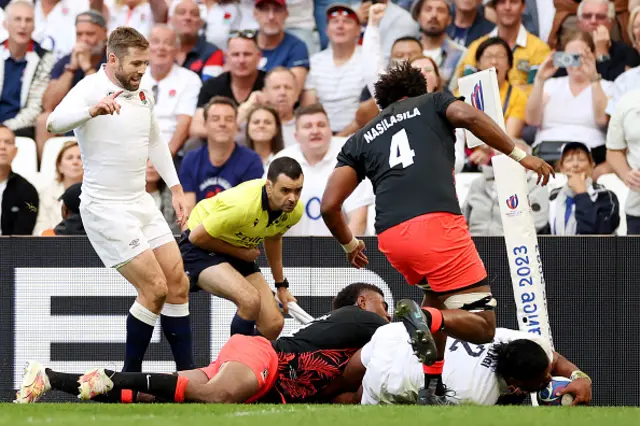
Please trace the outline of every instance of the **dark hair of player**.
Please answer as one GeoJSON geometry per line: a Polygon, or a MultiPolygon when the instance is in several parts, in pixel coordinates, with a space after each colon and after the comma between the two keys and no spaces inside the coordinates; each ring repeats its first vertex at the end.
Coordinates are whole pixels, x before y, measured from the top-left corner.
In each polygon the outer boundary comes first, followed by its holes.
{"type": "Polygon", "coordinates": [[[275,183],[280,175],[283,174],[291,179],[296,180],[300,177],[303,173],[302,169],[299,163],[294,159],[290,157],[283,156],[276,159],[271,162],[267,174],[267,179],[273,183],[275,183]]]}
{"type": "Polygon", "coordinates": [[[503,47],[507,56],[509,67],[510,70],[513,66],[513,60],[514,62],[513,52],[508,43],[503,39],[499,37],[490,37],[484,41],[479,45],[477,50],[475,56],[476,63],[479,62],[485,50],[490,47],[495,45],[499,45],[503,47]]]}
{"type": "Polygon", "coordinates": [[[356,304],[358,298],[363,292],[368,291],[376,292],[377,293],[384,297],[383,291],[378,287],[372,284],[359,282],[357,283],[352,283],[341,290],[334,298],[332,304],[332,309],[335,310],[347,306],[352,306],[356,304]]]}
{"type": "Polygon", "coordinates": [[[234,112],[237,117],[237,106],[234,100],[230,98],[222,96],[215,96],[209,100],[206,104],[203,109],[203,115],[205,122],[207,119],[208,113],[211,106],[216,105],[227,105],[231,107],[234,111],[234,112]]]}
{"type": "Polygon", "coordinates": [[[381,76],[378,81],[374,84],[376,101],[382,110],[386,109],[390,105],[402,99],[416,97],[423,95],[427,93],[427,84],[425,79],[419,70],[411,66],[410,61],[404,61],[398,67],[390,69],[387,73],[381,76]]]}
{"type": "Polygon", "coordinates": [[[112,31],[108,39],[107,46],[107,53],[113,53],[117,58],[121,59],[128,54],[130,48],[136,48],[144,50],[149,47],[149,43],[145,37],[139,32],[133,28],[121,26],[112,31]]]}
{"type": "Polygon", "coordinates": [[[496,373],[505,378],[512,378],[521,381],[525,381],[534,380],[542,376],[548,368],[550,362],[546,353],[540,345],[528,339],[519,339],[506,343],[502,343],[494,346],[494,350],[497,354],[496,373]]]}
{"type": "Polygon", "coordinates": [[[298,108],[295,113],[296,126],[300,117],[308,115],[312,115],[316,114],[321,113],[328,117],[327,113],[323,106],[319,103],[315,103],[304,107],[298,108]]]}

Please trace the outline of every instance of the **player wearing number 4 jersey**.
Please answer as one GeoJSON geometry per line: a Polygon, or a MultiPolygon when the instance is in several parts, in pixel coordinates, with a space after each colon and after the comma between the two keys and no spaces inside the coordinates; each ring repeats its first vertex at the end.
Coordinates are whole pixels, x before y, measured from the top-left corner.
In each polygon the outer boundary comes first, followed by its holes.
{"type": "MultiPolygon", "coordinates": [[[[338,156],[338,162],[324,192],[321,208],[325,223],[346,251],[348,260],[356,267],[364,267],[368,262],[364,252],[364,243],[354,238],[341,215],[342,203],[366,176],[372,181],[376,197],[376,226],[379,248],[387,257],[393,267],[403,274],[409,284],[422,286],[425,290],[424,314],[430,329],[424,330],[425,337],[414,343],[431,347],[416,350],[425,354],[425,387],[419,401],[429,404],[446,403],[441,377],[444,360],[445,334],[476,344],[489,343],[495,334],[495,300],[492,296],[484,266],[476,250],[461,212],[456,194],[454,172],[454,129],[459,127],[468,129],[490,146],[508,155],[528,169],[535,171],[545,186],[553,169],[541,159],[529,155],[515,146],[509,137],[484,113],[445,93],[427,94],[426,83],[420,71],[405,63],[381,77],[375,85],[376,101],[383,110],[377,117],[349,139],[338,156]]],[[[402,304],[399,315],[408,326],[420,327],[416,322],[422,313],[402,304]]]]}

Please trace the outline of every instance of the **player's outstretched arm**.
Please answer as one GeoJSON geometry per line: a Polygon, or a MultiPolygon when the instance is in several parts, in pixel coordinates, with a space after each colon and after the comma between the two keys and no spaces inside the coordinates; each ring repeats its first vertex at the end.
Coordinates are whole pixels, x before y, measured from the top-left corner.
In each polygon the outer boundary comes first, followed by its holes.
{"type": "Polygon", "coordinates": [[[461,101],[454,101],[448,107],[446,111],[447,119],[454,127],[467,129],[488,145],[505,154],[519,163],[524,167],[537,173],[538,175],[538,183],[542,180],[543,185],[547,185],[550,175],[556,176],[553,168],[543,160],[537,157],[528,155],[522,150],[516,146],[509,136],[488,116],[481,111],[461,101]]]}
{"type": "Polygon", "coordinates": [[[346,166],[342,166],[334,169],[327,183],[323,196],[321,204],[321,211],[325,224],[344,249],[351,264],[360,269],[368,264],[368,260],[363,252],[365,247],[363,242],[356,239],[350,230],[343,214],[342,209],[344,202],[353,192],[359,183],[357,173],[352,167],[346,166]]]}
{"type": "Polygon", "coordinates": [[[573,380],[570,384],[560,391],[560,395],[569,394],[575,395],[572,405],[585,404],[589,404],[592,398],[591,378],[580,370],[577,366],[560,354],[554,351],[554,360],[552,366],[551,375],[556,376],[568,377],[573,380]]]}

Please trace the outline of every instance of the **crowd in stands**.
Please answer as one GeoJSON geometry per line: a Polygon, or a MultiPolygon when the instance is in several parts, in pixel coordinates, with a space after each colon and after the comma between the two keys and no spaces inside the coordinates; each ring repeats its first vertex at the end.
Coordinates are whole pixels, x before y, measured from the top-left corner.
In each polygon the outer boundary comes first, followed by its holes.
{"type": "MultiPolygon", "coordinates": [[[[372,96],[377,75],[407,59],[424,74],[429,92],[444,91],[457,95],[460,77],[495,67],[507,134],[523,149],[556,164],[559,175],[551,188],[537,186],[533,177],[529,180],[529,201],[538,233],[558,235],[612,234],[640,234],[640,0],[378,0],[334,2],[327,0],[0,0],[0,235],[71,235],[84,233],[78,209],[83,170],[81,153],[72,135],[53,135],[46,131],[46,119],[67,93],[86,76],[98,72],[106,56],[106,41],[112,29],[124,25],[134,27],[150,40],[150,63],[141,85],[153,94],[159,129],[174,158],[189,206],[248,180],[263,177],[270,162],[281,155],[298,159],[306,176],[301,200],[305,208],[304,218],[288,235],[330,235],[320,216],[320,200],[337,154],[345,140],[380,112],[372,96]],[[564,67],[558,54],[575,62],[564,67]]],[[[473,235],[502,235],[500,206],[490,161],[495,152],[485,146],[468,149],[464,130],[456,130],[456,165],[462,209],[473,235]]],[[[353,233],[372,236],[375,205],[372,183],[365,179],[344,206],[353,233]]],[[[147,188],[175,232],[179,233],[169,191],[150,162],[147,168],[147,188]]]]}

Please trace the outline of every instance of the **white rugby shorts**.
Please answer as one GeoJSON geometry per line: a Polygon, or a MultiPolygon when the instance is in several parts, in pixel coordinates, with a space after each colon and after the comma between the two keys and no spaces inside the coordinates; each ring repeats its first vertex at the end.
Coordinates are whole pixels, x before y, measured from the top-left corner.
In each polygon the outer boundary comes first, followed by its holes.
{"type": "Polygon", "coordinates": [[[126,263],[146,250],[156,248],[175,240],[169,227],[164,217],[150,194],[144,193],[137,199],[130,201],[117,201],[97,200],[86,196],[81,199],[80,212],[86,233],[94,249],[106,267],[114,267],[126,263]]]}

